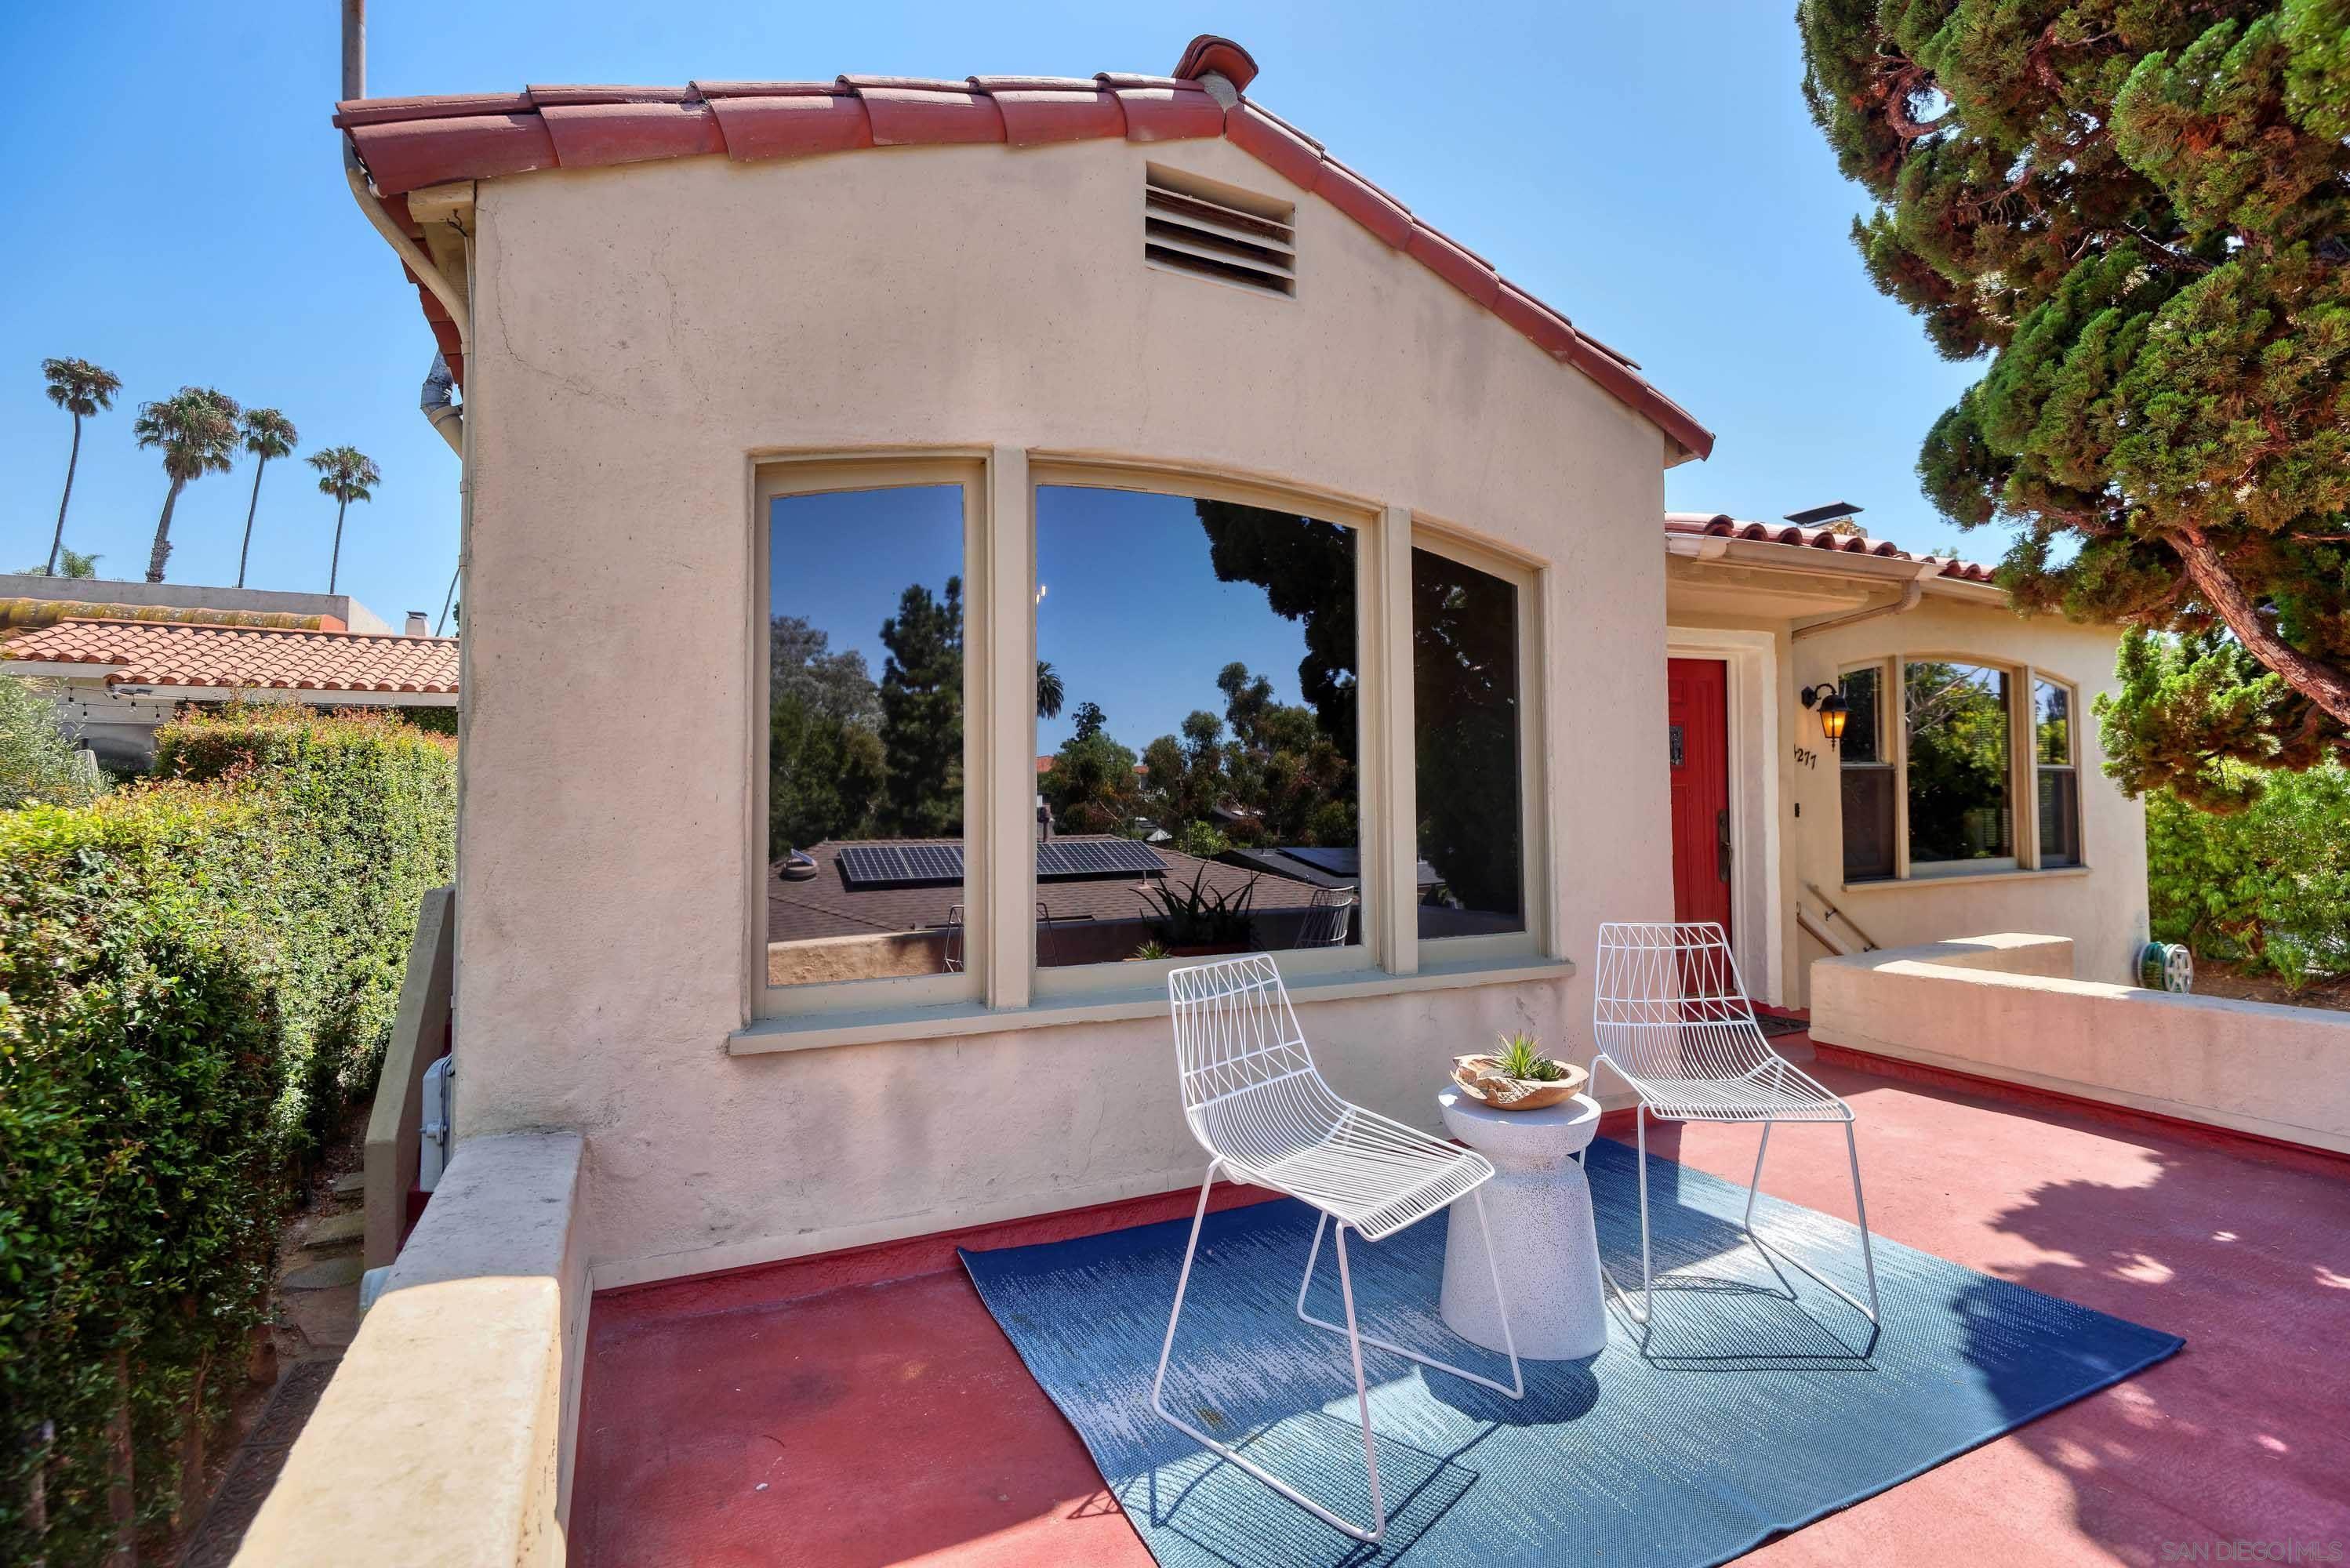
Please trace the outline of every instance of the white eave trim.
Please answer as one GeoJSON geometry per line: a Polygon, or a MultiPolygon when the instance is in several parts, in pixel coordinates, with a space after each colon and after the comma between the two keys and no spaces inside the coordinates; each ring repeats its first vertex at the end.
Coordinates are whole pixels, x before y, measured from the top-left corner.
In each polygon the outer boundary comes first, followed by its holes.
{"type": "MultiPolygon", "coordinates": [[[[1667,554],[1691,560],[1716,562],[1762,570],[1863,579],[1897,587],[1919,579],[1920,568],[1934,565],[1931,557],[1891,556],[1712,535],[1667,535],[1667,554]]],[[[1995,586],[1942,575],[1938,571],[1922,580],[1925,593],[1979,604],[2006,606],[2007,595],[1995,586]]]]}

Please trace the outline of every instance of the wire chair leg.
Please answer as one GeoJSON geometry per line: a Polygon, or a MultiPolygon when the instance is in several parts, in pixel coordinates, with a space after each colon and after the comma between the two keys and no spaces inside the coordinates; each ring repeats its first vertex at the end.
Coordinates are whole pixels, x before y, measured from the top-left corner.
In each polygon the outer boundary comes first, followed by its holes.
{"type": "MultiPolygon", "coordinates": [[[[1296,1316],[1305,1323],[1335,1333],[1357,1336],[1361,1342],[1498,1392],[1514,1399],[1523,1398],[1523,1383],[1507,1320],[1506,1303],[1502,1301],[1497,1262],[1493,1259],[1489,1228],[1485,1231],[1489,1263],[1492,1269],[1497,1300],[1502,1308],[1505,1343],[1512,1364],[1513,1382],[1506,1386],[1492,1378],[1426,1355],[1388,1339],[1314,1316],[1305,1309],[1317,1262],[1322,1236],[1329,1222],[1327,1214],[1318,1216],[1316,1232],[1296,1302],[1296,1316]]],[[[1485,1223],[1481,1193],[1472,1189],[1481,1227],[1485,1223]]]]}
{"type": "Polygon", "coordinates": [[[1345,1237],[1347,1228],[1343,1223],[1337,1228],[1336,1245],[1364,1447],[1374,1522],[1368,1533],[1357,1532],[1366,1542],[1378,1543],[1385,1536],[1386,1520],[1374,1439],[1371,1429],[1362,1354],[1362,1337],[1357,1327],[1345,1237]]]}
{"type": "Polygon", "coordinates": [[[1606,1287],[1615,1294],[1632,1324],[1644,1329],[1648,1326],[1653,1304],[1653,1275],[1649,1215],[1648,1168],[1645,1147],[1645,1102],[1636,1104],[1637,1180],[1638,1186],[1643,1275],[1642,1303],[1635,1308],[1629,1295],[1601,1259],[1600,1270],[1606,1287]]]}
{"type": "MultiPolygon", "coordinates": [[[[1352,1344],[1355,1374],[1376,1522],[1370,1531],[1352,1523],[1228,1445],[1212,1438],[1169,1411],[1163,1400],[1163,1387],[1211,1190],[1222,1160],[1211,1161],[1201,1188],[1151,1395],[1151,1408],[1168,1424],[1334,1528],[1358,1541],[1376,1545],[1383,1539],[1386,1523],[1368,1418],[1367,1385],[1362,1371],[1359,1338],[1352,1344]]],[[[1355,1317],[1342,1230],[1338,1243],[1343,1292],[1350,1334],[1355,1317]]],[[[1321,1236],[1317,1226],[1316,1251],[1321,1236]]]]}
{"type": "Polygon", "coordinates": [[[1879,1298],[1858,1168],[1854,1123],[1847,1121],[1845,1125],[1868,1296],[1866,1303],[1791,1253],[1765,1241],[1752,1228],[1752,1211],[1772,1123],[1765,1122],[1762,1149],[1758,1150],[1754,1186],[1750,1187],[1744,1228],[1746,1236],[1777,1273],[1781,1261],[1803,1272],[1863,1314],[1873,1326],[1879,1324],[1879,1298]]]}

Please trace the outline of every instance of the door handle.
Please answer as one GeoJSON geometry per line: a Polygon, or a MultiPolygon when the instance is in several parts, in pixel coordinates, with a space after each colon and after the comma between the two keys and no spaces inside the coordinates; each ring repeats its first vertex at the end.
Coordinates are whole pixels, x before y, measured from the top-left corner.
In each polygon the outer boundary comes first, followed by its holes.
{"type": "Polygon", "coordinates": [[[1726,807],[1717,811],[1717,857],[1718,878],[1726,884],[1731,880],[1732,851],[1729,815],[1726,807]]]}

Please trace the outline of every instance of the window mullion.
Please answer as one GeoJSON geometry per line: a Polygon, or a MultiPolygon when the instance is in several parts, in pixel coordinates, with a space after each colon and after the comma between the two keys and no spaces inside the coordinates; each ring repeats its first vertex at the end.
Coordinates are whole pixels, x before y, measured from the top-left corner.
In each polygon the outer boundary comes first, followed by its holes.
{"type": "Polygon", "coordinates": [[[1896,655],[1885,667],[1888,671],[1887,705],[1892,732],[1894,778],[1895,878],[1903,880],[1910,877],[1908,791],[1908,787],[1909,728],[1908,719],[1906,660],[1896,655]]]}
{"type": "Polygon", "coordinates": [[[1377,965],[1392,974],[1414,974],[1418,969],[1416,796],[1411,578],[1411,518],[1408,508],[1385,507],[1368,550],[1358,550],[1358,600],[1367,612],[1358,617],[1357,667],[1363,673],[1362,859],[1371,926],[1367,928],[1377,965]]]}
{"type": "Polygon", "coordinates": [[[2020,666],[2015,676],[2016,693],[2011,697],[2011,788],[2014,793],[2014,849],[2019,869],[2038,869],[2041,866],[2038,774],[2038,734],[2036,705],[2036,673],[2032,666],[2020,666]]]}
{"type": "Polygon", "coordinates": [[[993,448],[969,553],[975,590],[970,600],[982,618],[981,635],[966,646],[983,644],[980,669],[967,674],[966,766],[973,784],[966,804],[967,838],[974,873],[983,879],[977,902],[986,915],[975,940],[982,955],[983,995],[991,1009],[1028,1006],[1035,949],[1035,683],[1033,508],[1026,452],[1022,448],[993,448]]]}

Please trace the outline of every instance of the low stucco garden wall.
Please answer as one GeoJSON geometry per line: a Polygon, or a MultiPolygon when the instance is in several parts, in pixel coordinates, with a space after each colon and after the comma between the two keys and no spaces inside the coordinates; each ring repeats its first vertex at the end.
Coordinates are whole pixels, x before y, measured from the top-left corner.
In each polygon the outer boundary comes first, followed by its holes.
{"type": "Polygon", "coordinates": [[[2180,994],[2074,978],[2074,944],[2064,938],[2012,933],[1960,939],[1820,961],[1811,968],[1812,1037],[1820,1043],[2058,1092],[2341,1153],[2350,1153],[2350,1013],[2180,994]]]}
{"type": "Polygon", "coordinates": [[[238,1551],[238,1568],[333,1563],[354,1568],[548,1568],[566,1561],[565,1537],[588,1302],[587,1246],[578,1210],[585,1145],[576,1134],[485,1137],[463,1144],[238,1551]]]}

